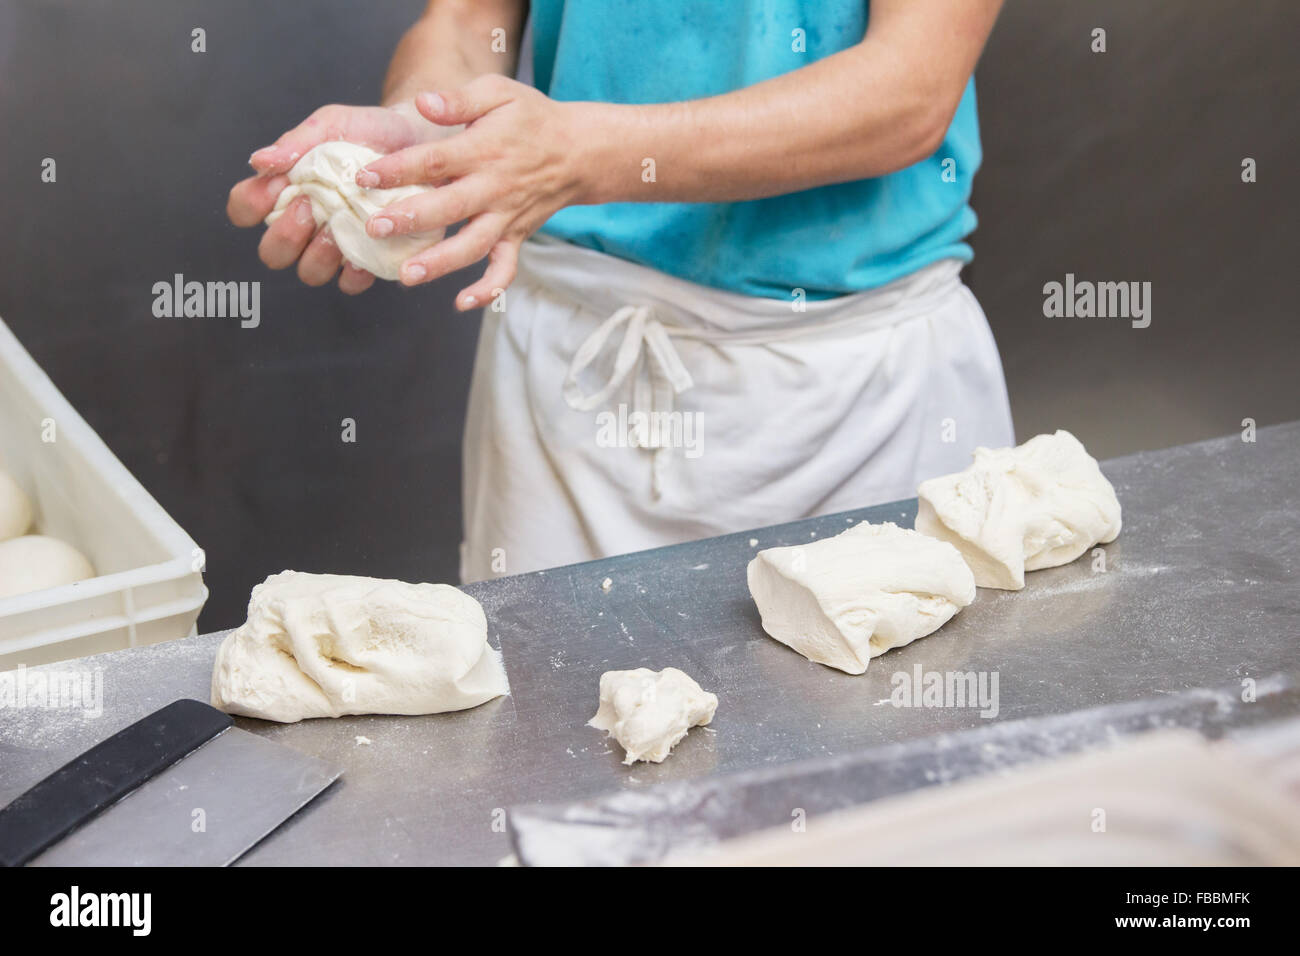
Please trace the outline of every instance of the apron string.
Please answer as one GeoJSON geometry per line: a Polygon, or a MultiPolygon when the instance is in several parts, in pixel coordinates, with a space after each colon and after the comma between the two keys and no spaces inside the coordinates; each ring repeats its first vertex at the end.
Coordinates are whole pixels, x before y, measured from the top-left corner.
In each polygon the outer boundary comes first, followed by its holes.
{"type": "Polygon", "coordinates": [[[650,305],[621,307],[600,324],[582,343],[574,354],[563,384],[564,398],[572,409],[588,411],[603,405],[628,378],[633,375],[632,419],[636,424],[633,445],[655,450],[652,480],[654,497],[660,496],[671,449],[664,441],[661,429],[654,427],[655,415],[672,415],[675,397],[693,387],[694,382],[662,323],[652,317],[650,305]],[[626,326],[614,357],[613,369],[605,384],[593,393],[584,392],[577,377],[593,364],[619,326],[626,326]],[[644,363],[647,374],[640,374],[644,363]]]}
{"type": "Polygon", "coordinates": [[[574,410],[589,411],[603,404],[641,363],[643,357],[648,353],[651,374],[666,380],[676,395],[693,387],[693,381],[662,323],[651,317],[651,307],[642,305],[622,307],[604,321],[584,340],[575,353],[565,378],[563,389],[565,400],[574,410]],[[615,355],[614,367],[606,383],[594,393],[586,394],[578,381],[578,375],[592,365],[615,330],[625,324],[626,328],[615,355]]]}

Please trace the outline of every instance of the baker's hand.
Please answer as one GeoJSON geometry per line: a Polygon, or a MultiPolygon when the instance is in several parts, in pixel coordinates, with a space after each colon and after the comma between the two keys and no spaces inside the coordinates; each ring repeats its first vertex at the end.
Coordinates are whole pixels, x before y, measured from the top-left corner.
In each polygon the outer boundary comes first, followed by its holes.
{"type": "MultiPolygon", "coordinates": [[[[290,184],[286,174],[304,153],[325,141],[342,140],[362,144],[384,153],[400,150],[427,139],[435,130],[406,104],[394,108],[329,105],[317,110],[301,124],[285,133],[274,144],[255,151],[248,161],[257,174],[236,184],[229,193],[227,215],[236,226],[249,227],[259,225],[272,210],[282,190],[290,184]]],[[[374,275],[345,263],[327,228],[317,230],[308,197],[300,196],[289,205],[284,215],[265,231],[259,246],[259,258],[272,269],[284,269],[297,262],[299,278],[310,287],[327,284],[341,268],[339,288],[348,295],[362,292],[374,282],[374,275]]]]}
{"type": "Polygon", "coordinates": [[[375,238],[444,228],[463,221],[460,231],[405,261],[399,279],[408,286],[428,282],[488,257],[490,263],[481,279],[459,293],[455,304],[460,311],[483,306],[514,279],[520,245],[554,213],[575,200],[582,190],[581,171],[571,157],[578,136],[591,132],[582,128],[581,104],[555,101],[531,87],[498,75],[485,75],[451,92],[418,94],[415,104],[423,118],[444,127],[467,124],[464,130],[451,136],[401,150],[374,161],[357,173],[358,186],[387,188],[417,184],[442,185],[437,190],[390,205],[367,220],[367,232],[375,238]]]}

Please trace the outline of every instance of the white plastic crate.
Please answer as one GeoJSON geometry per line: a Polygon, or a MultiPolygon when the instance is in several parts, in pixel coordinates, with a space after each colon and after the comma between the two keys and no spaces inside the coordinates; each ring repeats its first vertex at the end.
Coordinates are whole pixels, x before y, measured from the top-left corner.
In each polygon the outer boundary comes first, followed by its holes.
{"type": "Polygon", "coordinates": [[[0,320],[0,463],[31,497],[35,512],[34,531],[63,539],[86,554],[99,576],[69,585],[0,599],[0,670],[61,660],[194,635],[197,616],[207,597],[197,545],[134,478],[56,388],[6,326],[0,320]],[[56,440],[46,441],[52,426],[56,440]]]}

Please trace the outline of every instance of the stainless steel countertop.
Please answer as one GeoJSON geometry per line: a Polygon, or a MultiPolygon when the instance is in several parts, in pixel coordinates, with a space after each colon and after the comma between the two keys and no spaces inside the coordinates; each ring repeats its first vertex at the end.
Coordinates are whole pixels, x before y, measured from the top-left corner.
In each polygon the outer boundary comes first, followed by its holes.
{"type": "MultiPolygon", "coordinates": [[[[849,676],[809,662],[763,634],[746,588],[744,568],[756,549],[828,537],[858,520],[912,522],[915,500],[473,585],[467,588],[485,607],[493,640],[503,651],[513,694],[468,712],[422,717],[356,717],[279,725],[241,718],[239,726],[345,767],[340,781],[243,858],[242,864],[359,864],[494,863],[511,853],[502,817],[508,807],[579,800],[606,792],[768,767],[992,725],[974,709],[890,707],[891,675],[898,671],[997,671],[1001,723],[1207,688],[1221,688],[1294,670],[1300,657],[1300,422],[1260,429],[1253,445],[1235,436],[1104,462],[1124,509],[1124,532],[1106,549],[1107,573],[1096,573],[1090,560],[1031,574],[1024,592],[980,591],[976,601],[938,633],[874,660],[866,675],[849,676]],[[598,677],[605,669],[679,666],[721,699],[713,725],[692,731],[663,765],[621,766],[621,750],[585,724],[595,711],[598,677]]],[[[96,741],[180,696],[206,700],[218,634],[50,665],[42,670],[102,670],[105,705],[99,718],[74,710],[0,709],[0,804],[9,800],[96,741]]],[[[936,743],[936,781],[942,758],[936,743]]]]}

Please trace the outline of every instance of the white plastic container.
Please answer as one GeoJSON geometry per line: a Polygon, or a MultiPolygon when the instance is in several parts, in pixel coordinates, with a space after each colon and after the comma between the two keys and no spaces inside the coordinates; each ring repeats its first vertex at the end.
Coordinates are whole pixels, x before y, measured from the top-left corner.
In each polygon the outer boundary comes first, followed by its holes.
{"type": "Polygon", "coordinates": [[[32,498],[35,512],[34,532],[60,537],[88,556],[99,576],[69,585],[0,599],[0,670],[55,661],[191,636],[208,592],[202,580],[203,552],[136,480],[67,401],[4,324],[0,320],[0,463],[32,498]]]}

